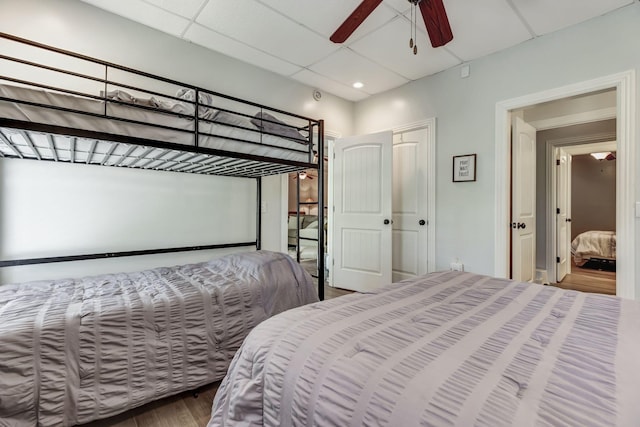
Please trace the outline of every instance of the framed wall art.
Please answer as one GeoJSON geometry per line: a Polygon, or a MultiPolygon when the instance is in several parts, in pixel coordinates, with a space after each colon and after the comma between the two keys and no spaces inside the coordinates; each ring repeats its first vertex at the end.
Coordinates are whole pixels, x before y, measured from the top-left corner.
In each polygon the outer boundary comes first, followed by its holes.
{"type": "Polygon", "coordinates": [[[469,154],[465,155],[453,156],[453,182],[467,182],[476,181],[476,154],[469,154]]]}

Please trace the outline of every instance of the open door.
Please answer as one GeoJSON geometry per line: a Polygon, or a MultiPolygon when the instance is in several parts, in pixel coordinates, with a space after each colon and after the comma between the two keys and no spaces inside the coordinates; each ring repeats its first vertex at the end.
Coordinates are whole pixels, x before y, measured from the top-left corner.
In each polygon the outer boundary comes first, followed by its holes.
{"type": "Polygon", "coordinates": [[[359,291],[365,291],[375,289],[382,285],[391,283],[392,227],[391,205],[392,183],[392,131],[374,134],[340,139],[335,144],[334,174],[333,253],[333,284],[337,287],[359,291]]]}
{"type": "Polygon", "coordinates": [[[556,182],[557,186],[556,191],[556,282],[561,282],[570,271],[570,254],[571,224],[570,211],[571,207],[570,176],[571,169],[570,167],[571,157],[563,148],[556,148],[556,172],[557,170],[556,182]]]}
{"type": "Polygon", "coordinates": [[[511,219],[511,278],[518,281],[533,281],[535,276],[536,262],[536,235],[535,231],[536,223],[535,219],[536,205],[536,130],[519,117],[514,117],[512,136],[512,200],[511,219]]]}

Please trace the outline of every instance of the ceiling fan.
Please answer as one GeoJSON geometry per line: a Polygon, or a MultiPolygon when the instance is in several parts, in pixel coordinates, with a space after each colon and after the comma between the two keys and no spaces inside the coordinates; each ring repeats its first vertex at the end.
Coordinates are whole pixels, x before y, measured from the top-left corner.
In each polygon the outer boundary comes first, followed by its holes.
{"type": "MultiPolygon", "coordinates": [[[[407,0],[412,4],[412,8],[419,6],[420,11],[426,27],[431,43],[434,48],[443,46],[452,40],[453,36],[447,15],[443,4],[443,0],[407,0]]],[[[335,43],[344,43],[348,38],[377,7],[383,0],[363,0],[360,4],[332,35],[329,39],[335,43]]],[[[417,52],[412,36],[409,47],[414,49],[414,54],[417,52]]]]}

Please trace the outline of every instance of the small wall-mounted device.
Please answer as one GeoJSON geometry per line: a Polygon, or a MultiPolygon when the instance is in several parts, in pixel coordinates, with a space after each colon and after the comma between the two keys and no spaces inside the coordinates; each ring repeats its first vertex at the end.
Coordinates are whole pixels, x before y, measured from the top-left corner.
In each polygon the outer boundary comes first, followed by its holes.
{"type": "Polygon", "coordinates": [[[315,89],[314,88],[312,95],[314,100],[318,101],[322,98],[322,94],[319,90],[315,89]]]}

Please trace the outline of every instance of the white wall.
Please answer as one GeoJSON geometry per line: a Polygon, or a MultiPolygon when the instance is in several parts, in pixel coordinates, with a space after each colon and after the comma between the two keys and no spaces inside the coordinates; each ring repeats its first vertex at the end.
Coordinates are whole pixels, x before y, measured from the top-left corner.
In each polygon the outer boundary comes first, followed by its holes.
{"type": "Polygon", "coordinates": [[[451,69],[357,103],[355,133],[362,134],[417,121],[429,117],[437,117],[437,173],[436,216],[438,227],[436,238],[436,268],[445,269],[454,258],[460,258],[468,271],[489,274],[494,274],[494,238],[495,190],[494,186],[495,110],[497,102],[640,67],[640,31],[640,2],[571,28],[523,43],[517,46],[470,63],[471,76],[462,80],[459,68],[451,69]],[[478,153],[477,183],[451,183],[451,163],[452,155],[478,153]]]}
{"type": "MultiPolygon", "coordinates": [[[[57,250],[74,249],[74,253],[93,251],[135,250],[166,246],[184,246],[195,240],[203,244],[226,243],[227,237],[235,239],[255,231],[255,181],[217,177],[192,177],[181,174],[99,168],[31,162],[8,161],[3,162],[1,175],[3,192],[0,196],[2,208],[2,258],[46,255],[67,255],[57,250]],[[196,195],[199,191],[204,199],[215,200],[237,210],[215,222],[202,218],[189,218],[193,225],[210,226],[206,232],[185,231],[179,221],[206,203],[196,195]],[[84,219],[77,219],[82,226],[70,242],[64,228],[74,227],[67,221],[59,224],[51,220],[51,203],[79,205],[83,208],[84,219]],[[98,209],[109,202],[113,192],[122,195],[115,212],[98,209]],[[110,216],[115,214],[120,228],[91,228],[91,223],[116,224],[116,219],[110,216]],[[162,198],[167,192],[175,194],[186,191],[185,199],[162,198]],[[15,173],[29,179],[18,186],[10,177],[15,173]],[[71,181],[92,182],[92,186],[79,190],[71,181]],[[91,240],[81,241],[81,233],[102,233],[91,240]],[[237,206],[229,201],[244,196],[250,197],[237,206]],[[51,190],[61,184],[58,180],[67,181],[61,192],[51,190]],[[23,232],[29,223],[35,226],[34,231],[23,232]],[[24,208],[30,213],[23,218],[24,208]],[[75,197],[70,194],[81,190],[75,197]]],[[[312,99],[312,88],[200,47],[74,0],[0,0],[0,29],[4,32],[115,63],[313,118],[325,119],[325,129],[344,134],[352,133],[354,107],[352,102],[327,94],[318,102],[312,99]]],[[[114,260],[52,264],[45,266],[4,269],[0,282],[90,274],[116,270],[121,271],[211,258],[211,253],[190,253],[114,260]]],[[[263,184],[263,198],[268,207],[263,224],[263,249],[280,250],[280,230],[287,212],[280,213],[282,192],[278,177],[265,180],[263,184]]],[[[215,216],[213,207],[208,205],[202,212],[215,216]]],[[[55,220],[66,219],[61,213],[55,220]]]]}

